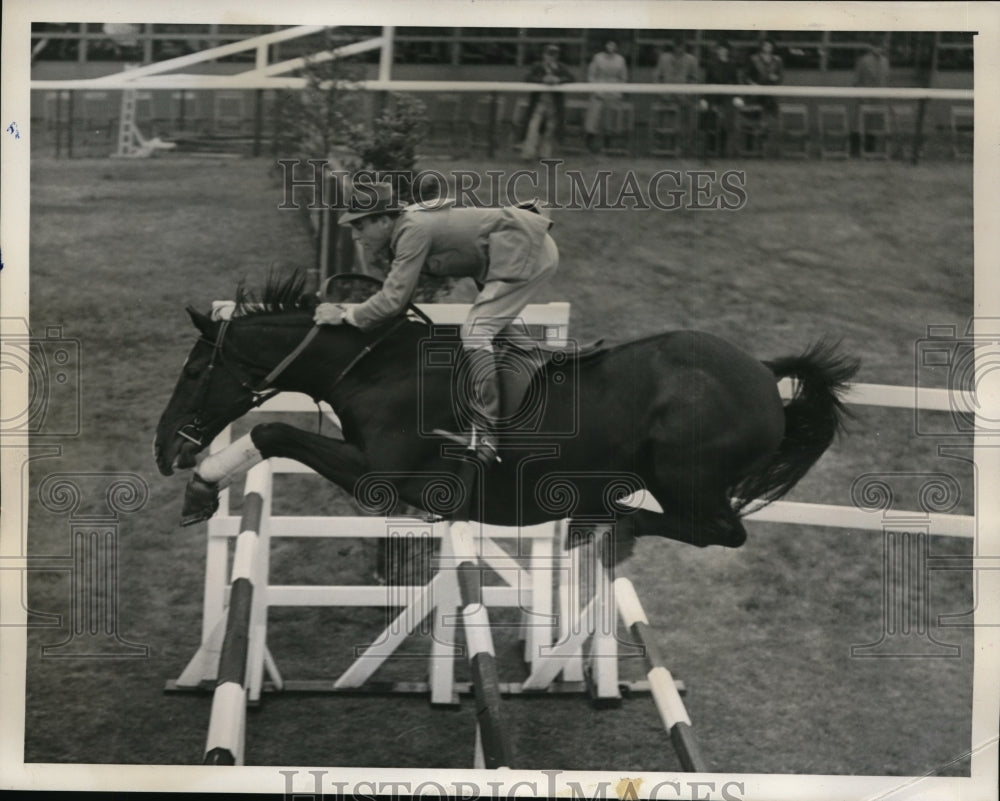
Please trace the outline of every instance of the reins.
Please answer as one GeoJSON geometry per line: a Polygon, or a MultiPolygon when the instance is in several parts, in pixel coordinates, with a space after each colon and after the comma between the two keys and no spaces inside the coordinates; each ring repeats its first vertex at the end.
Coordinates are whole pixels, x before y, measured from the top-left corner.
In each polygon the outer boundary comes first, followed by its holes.
{"type": "MultiPolygon", "coordinates": [[[[304,351],[320,331],[321,325],[312,326],[295,348],[284,357],[265,377],[257,387],[252,386],[226,363],[223,357],[224,339],[231,321],[227,319],[222,321],[214,342],[201,338],[213,347],[210,363],[198,388],[196,412],[192,422],[180,427],[176,434],[199,446],[203,445],[205,429],[210,429],[220,421],[226,423],[233,419],[233,410],[246,406],[245,412],[258,407],[281,391],[273,388],[273,384],[304,351]],[[201,409],[208,386],[208,380],[216,364],[221,364],[249,395],[249,405],[246,399],[235,401],[221,414],[207,424],[201,421],[201,409]]],[[[405,312],[391,323],[373,340],[364,346],[339,373],[330,387],[330,391],[339,386],[354,368],[403,324],[407,320],[405,312]]],[[[322,299],[330,282],[342,280],[362,280],[382,287],[382,282],[366,274],[346,273],[329,277],[318,294],[322,299]]],[[[432,327],[432,321],[423,311],[411,304],[407,304],[407,311],[411,312],[432,327]]]]}
{"type": "Polygon", "coordinates": [[[208,367],[199,384],[196,407],[197,411],[192,422],[178,429],[177,434],[199,446],[203,444],[204,428],[211,428],[219,419],[228,419],[233,409],[244,406],[245,400],[234,401],[227,409],[208,424],[203,423],[201,419],[201,410],[211,374],[217,363],[224,368],[250,396],[250,404],[246,411],[258,407],[277,394],[280,390],[272,389],[273,382],[296,360],[318,333],[319,325],[313,326],[299,343],[263,380],[257,387],[250,386],[246,380],[229,366],[223,357],[223,350],[226,334],[231,321],[227,319],[222,321],[214,341],[210,341],[202,337],[202,341],[208,342],[213,346],[212,355],[208,367]]]}
{"type": "Polygon", "coordinates": [[[294,349],[264,378],[261,386],[256,392],[261,392],[267,390],[273,383],[298,357],[318,334],[320,327],[319,325],[314,325],[294,349]]]}
{"type": "MultiPolygon", "coordinates": [[[[192,422],[178,429],[177,435],[199,446],[203,444],[205,428],[210,428],[219,420],[229,421],[232,411],[245,405],[245,400],[235,401],[207,425],[201,421],[201,408],[208,385],[208,381],[216,363],[226,369],[230,374],[250,396],[250,402],[245,411],[258,407],[281,391],[273,388],[273,384],[304,351],[320,331],[321,325],[313,325],[302,339],[267,375],[257,387],[250,386],[247,381],[230,367],[223,357],[224,339],[231,321],[223,320],[214,341],[209,343],[213,348],[208,368],[202,378],[198,389],[196,413],[192,422]]],[[[354,368],[403,324],[408,319],[402,315],[389,325],[374,339],[362,348],[339,373],[330,387],[330,391],[339,386],[354,368]]],[[[210,341],[202,337],[202,341],[210,341]]]]}
{"type": "Polygon", "coordinates": [[[400,316],[377,337],[363,348],[341,371],[337,376],[330,388],[331,391],[336,388],[356,365],[360,362],[379,345],[403,323],[407,321],[405,316],[400,316]]]}

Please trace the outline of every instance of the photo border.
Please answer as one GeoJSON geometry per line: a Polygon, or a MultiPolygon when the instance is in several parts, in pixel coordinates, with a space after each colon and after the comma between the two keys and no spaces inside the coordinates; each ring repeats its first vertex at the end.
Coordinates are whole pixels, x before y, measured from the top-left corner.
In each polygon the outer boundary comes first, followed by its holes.
{"type": "MultiPolygon", "coordinates": [[[[76,3],[65,0],[8,0],[3,6],[2,124],[20,120],[20,140],[5,133],[0,150],[0,245],[4,264],[0,276],[0,317],[28,317],[28,203],[30,191],[30,23],[87,19],[111,22],[173,22],[245,24],[321,24],[336,16],[339,24],[550,27],[582,27],[695,29],[978,30],[975,42],[975,160],[974,164],[975,284],[974,313],[977,318],[1000,318],[1000,283],[997,279],[1000,249],[996,194],[1000,181],[998,135],[1000,56],[1000,6],[995,3],[847,3],[613,2],[561,2],[441,0],[431,3],[285,1],[279,5],[208,2],[178,6],[152,2],[76,3]]],[[[315,777],[308,771],[327,771],[330,782],[323,789],[332,795],[342,782],[347,793],[360,784],[367,793],[371,782],[437,782],[449,787],[457,782],[526,795],[532,786],[567,794],[573,781],[591,795],[604,780],[621,796],[644,798],[659,782],[713,781],[717,790],[728,782],[741,782],[745,801],[789,799],[997,798],[998,777],[997,731],[1000,712],[1000,629],[976,627],[970,777],[902,777],[606,772],[480,771],[299,767],[290,784],[278,766],[240,768],[46,764],[24,763],[26,625],[0,626],[0,788],[99,791],[144,790],[182,792],[315,793],[315,777]],[[633,796],[620,782],[631,779],[633,796]]],[[[8,439],[0,449],[3,473],[0,554],[17,552],[26,513],[27,487],[22,486],[21,466],[29,457],[28,442],[8,439]]],[[[977,555],[999,553],[1000,492],[977,492],[977,555]]],[[[979,487],[1000,487],[1000,448],[977,436],[976,458],[979,487]]],[[[978,576],[977,617],[981,622],[984,609],[1000,609],[1000,571],[982,570],[978,576]]],[[[0,570],[0,601],[7,615],[20,606],[20,574],[0,570]]],[[[4,409],[23,408],[28,389],[24,380],[4,374],[0,403],[4,409]]],[[[987,420],[1000,419],[1000,388],[986,382],[978,393],[987,420]]]]}

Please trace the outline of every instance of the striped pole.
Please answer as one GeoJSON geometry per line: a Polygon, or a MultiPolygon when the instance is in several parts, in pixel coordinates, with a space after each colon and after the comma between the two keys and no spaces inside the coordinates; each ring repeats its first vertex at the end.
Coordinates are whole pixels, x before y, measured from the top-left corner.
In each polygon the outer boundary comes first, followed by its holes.
{"type": "Polygon", "coordinates": [[[246,705],[246,682],[251,614],[254,590],[254,578],[265,493],[270,475],[269,466],[265,462],[261,469],[255,468],[248,473],[239,535],[237,539],[231,574],[231,588],[225,633],[220,653],[216,688],[214,692],[204,763],[211,765],[243,765],[246,705]]]}
{"type": "Polygon", "coordinates": [[[615,596],[623,623],[643,647],[649,669],[647,675],[657,710],[670,735],[672,742],[685,770],[691,772],[709,772],[701,755],[693,734],[691,722],[662,654],[657,645],[650,626],[631,581],[626,578],[619,578],[614,581],[615,596]]]}
{"type": "Polygon", "coordinates": [[[471,678],[475,697],[477,726],[476,737],[476,767],[491,769],[511,767],[511,744],[506,734],[502,711],[500,685],[487,608],[482,602],[481,570],[473,543],[473,528],[468,522],[455,522],[449,528],[455,558],[462,608],[461,613],[467,646],[471,678]]]}

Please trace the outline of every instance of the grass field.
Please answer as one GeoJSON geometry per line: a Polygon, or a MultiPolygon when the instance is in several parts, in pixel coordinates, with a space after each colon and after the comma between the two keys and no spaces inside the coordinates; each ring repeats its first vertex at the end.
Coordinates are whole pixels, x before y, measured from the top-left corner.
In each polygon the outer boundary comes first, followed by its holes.
{"type": "MultiPolygon", "coordinates": [[[[117,631],[128,641],[149,646],[149,658],[129,660],[47,659],[39,649],[66,639],[66,628],[35,628],[29,632],[26,760],[30,762],[193,764],[201,760],[211,698],[162,694],[163,684],[177,676],[198,646],[205,527],[177,528],[184,476],[158,476],[149,450],[155,424],[195,336],[182,308],[232,296],[238,279],[260,283],[271,267],[309,267],[315,256],[301,215],[276,211],[281,191],[265,162],[164,159],[146,162],[37,160],[32,166],[31,317],[34,331],[58,324],[81,344],[80,435],[59,440],[60,455],[31,463],[32,489],[53,473],[133,472],[149,484],[143,509],[121,517],[117,631]]],[[[972,311],[972,170],[969,164],[747,162],[723,165],[745,171],[747,203],[740,211],[555,211],[553,231],[561,250],[561,271],[538,299],[571,301],[574,336],[619,341],[669,328],[692,327],[719,333],[763,359],[799,351],[823,334],[843,338],[843,349],[863,359],[858,381],[913,385],[916,345],[931,324],[964,327],[972,311]]],[[[882,632],[882,542],[879,534],[751,523],[749,542],[738,551],[700,550],[669,541],[642,541],[620,571],[634,580],[676,675],[691,685],[687,704],[706,757],[714,770],[751,773],[924,774],[968,775],[973,658],[971,629],[938,626],[938,616],[972,609],[972,577],[962,570],[932,575],[927,601],[933,637],[961,648],[959,657],[943,659],[851,659],[849,646],[875,642],[882,632]]],[[[250,764],[469,767],[474,717],[468,700],[456,711],[431,710],[423,699],[270,698],[249,716],[247,758],[250,764]]],[[[507,704],[521,768],[672,770],[679,766],[648,697],[635,697],[616,710],[593,711],[583,699],[513,700],[507,704]]],[[[913,507],[920,473],[952,474],[964,490],[956,511],[973,512],[972,468],[967,461],[938,456],[938,446],[968,440],[914,435],[913,416],[905,411],[858,408],[848,437],[836,443],[791,498],[849,505],[851,483],[868,472],[901,472],[899,506],[913,507]]],[[[274,612],[270,647],[289,678],[329,678],[382,623],[381,611],[291,609],[274,612]]],[[[371,567],[360,544],[281,543],[272,560],[276,581],[359,583],[371,567]]],[[[43,507],[32,491],[29,549],[36,558],[68,552],[70,520],[43,507]]],[[[29,579],[29,606],[37,612],[68,614],[70,583],[65,573],[38,571],[29,579]]],[[[291,508],[348,510],[335,488],[318,483],[283,487],[282,503],[291,508]]],[[[972,543],[934,537],[932,555],[969,555],[972,543]]],[[[513,637],[497,637],[508,677],[519,681],[513,637]]],[[[427,162],[437,168],[512,169],[522,165],[500,162],[427,162]]],[[[421,681],[423,666],[401,659],[389,669],[421,681]]],[[[624,161],[609,159],[595,165],[614,170],[612,185],[623,180],[624,161]]],[[[643,162],[630,165],[643,180],[665,165],[643,162]]],[[[623,660],[622,675],[638,677],[641,665],[623,660]]]]}

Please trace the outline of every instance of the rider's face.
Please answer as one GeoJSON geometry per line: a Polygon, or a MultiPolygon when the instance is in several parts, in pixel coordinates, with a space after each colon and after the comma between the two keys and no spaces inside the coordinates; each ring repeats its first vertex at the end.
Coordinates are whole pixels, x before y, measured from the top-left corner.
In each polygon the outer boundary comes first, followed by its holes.
{"type": "Polygon", "coordinates": [[[367,251],[374,254],[379,253],[388,248],[391,237],[394,222],[392,218],[384,215],[362,217],[354,224],[355,238],[362,243],[367,251]]]}

